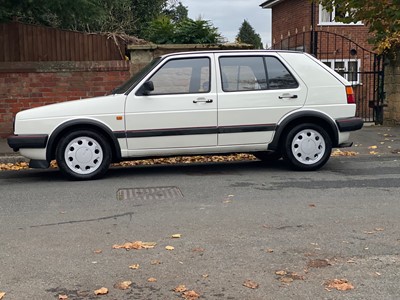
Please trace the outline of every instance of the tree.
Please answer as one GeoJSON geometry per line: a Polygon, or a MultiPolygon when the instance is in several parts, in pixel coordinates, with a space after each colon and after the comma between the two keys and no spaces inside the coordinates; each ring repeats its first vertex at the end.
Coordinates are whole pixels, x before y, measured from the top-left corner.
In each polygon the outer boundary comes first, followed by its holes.
{"type": "Polygon", "coordinates": [[[161,15],[163,11],[176,4],[176,0],[155,0],[151,1],[145,0],[0,0],[0,21],[6,21],[14,19],[31,24],[38,24],[58,28],[84,31],[95,32],[103,31],[114,32],[121,32],[132,34],[142,35],[149,22],[161,15]]]}
{"type": "Polygon", "coordinates": [[[160,16],[152,20],[148,25],[146,30],[144,30],[144,38],[152,42],[159,44],[165,44],[169,43],[174,44],[216,44],[222,42],[222,37],[218,31],[218,28],[214,27],[210,21],[199,19],[195,20],[188,18],[188,11],[187,7],[183,6],[181,2],[178,2],[178,4],[174,3],[165,8],[160,16]]]}
{"type": "Polygon", "coordinates": [[[179,23],[187,19],[188,19],[188,8],[185,6],[180,2],[178,4],[174,3],[164,10],[164,14],[169,17],[170,17],[173,22],[175,23],[179,23]]]}
{"type": "Polygon", "coordinates": [[[259,34],[257,34],[253,28],[247,20],[244,20],[240,28],[239,27],[239,32],[236,37],[236,40],[240,43],[244,43],[253,45],[255,49],[263,49],[263,46],[261,38],[259,34]]]}
{"type": "Polygon", "coordinates": [[[14,19],[28,23],[38,24],[67,29],[81,30],[88,27],[86,26],[103,17],[104,12],[98,2],[99,0],[14,0],[3,0],[0,4],[0,20],[3,21],[14,19]]]}
{"type": "Polygon", "coordinates": [[[317,2],[321,4],[329,11],[335,10],[336,21],[340,21],[345,23],[349,23],[361,21],[368,25],[370,31],[374,36],[370,41],[374,44],[378,53],[394,55],[400,48],[400,0],[337,0],[333,1],[327,0],[317,0],[317,2]]]}

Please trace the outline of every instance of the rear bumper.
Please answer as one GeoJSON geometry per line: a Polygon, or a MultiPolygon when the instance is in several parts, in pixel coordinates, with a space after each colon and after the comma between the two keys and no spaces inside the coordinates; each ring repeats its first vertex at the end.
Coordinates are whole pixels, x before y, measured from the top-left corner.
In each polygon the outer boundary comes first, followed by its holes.
{"type": "Polygon", "coordinates": [[[363,123],[364,123],[362,119],[357,117],[352,117],[350,118],[337,119],[336,122],[336,123],[340,132],[346,132],[355,131],[360,129],[363,127],[363,123]]]}
{"type": "Polygon", "coordinates": [[[9,137],[8,137],[7,141],[9,146],[15,151],[19,151],[19,149],[24,148],[31,148],[36,149],[41,148],[45,148],[47,143],[48,137],[48,135],[13,135],[9,137]]]}

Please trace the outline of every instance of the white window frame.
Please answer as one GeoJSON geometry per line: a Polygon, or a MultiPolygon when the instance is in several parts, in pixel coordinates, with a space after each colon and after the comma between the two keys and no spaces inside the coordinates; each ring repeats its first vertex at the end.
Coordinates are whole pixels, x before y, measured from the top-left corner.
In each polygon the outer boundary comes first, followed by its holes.
{"type": "Polygon", "coordinates": [[[336,22],[335,19],[335,7],[334,7],[332,12],[328,12],[320,3],[319,6],[319,21],[318,25],[325,26],[329,26],[336,25],[345,26],[364,25],[361,21],[360,21],[356,23],[350,23],[336,22]],[[330,14],[330,19],[333,21],[322,21],[322,15],[324,14],[330,14]]]}
{"type": "Polygon", "coordinates": [[[332,65],[328,66],[339,73],[337,68],[335,67],[335,63],[338,62],[344,63],[344,71],[348,73],[349,67],[348,68],[349,62],[357,62],[357,71],[356,69],[357,75],[357,80],[355,81],[350,81],[348,77],[349,74],[344,74],[343,78],[344,77],[347,80],[353,85],[361,85],[360,71],[361,65],[361,59],[322,59],[321,61],[324,63],[328,62],[332,65]]]}

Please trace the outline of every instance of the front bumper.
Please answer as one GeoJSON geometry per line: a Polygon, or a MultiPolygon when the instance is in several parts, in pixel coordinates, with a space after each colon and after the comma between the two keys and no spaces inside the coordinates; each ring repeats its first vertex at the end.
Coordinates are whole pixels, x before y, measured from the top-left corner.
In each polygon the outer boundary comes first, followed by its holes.
{"type": "Polygon", "coordinates": [[[350,118],[337,119],[336,122],[336,123],[340,132],[346,132],[355,131],[360,129],[363,127],[363,123],[364,123],[363,119],[356,117],[352,117],[350,118]]]}
{"type": "Polygon", "coordinates": [[[45,148],[47,144],[48,139],[48,135],[12,135],[7,138],[8,145],[15,151],[19,151],[19,149],[24,148],[30,148],[34,149],[45,148]]]}

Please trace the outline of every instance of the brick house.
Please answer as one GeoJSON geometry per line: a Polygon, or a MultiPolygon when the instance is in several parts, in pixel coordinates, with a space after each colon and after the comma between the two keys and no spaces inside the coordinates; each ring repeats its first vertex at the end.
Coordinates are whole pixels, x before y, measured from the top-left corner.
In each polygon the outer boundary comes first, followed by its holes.
{"type": "Polygon", "coordinates": [[[373,52],[373,47],[367,42],[370,37],[369,28],[361,22],[349,24],[345,24],[335,20],[336,11],[328,12],[320,4],[306,0],[268,0],[260,4],[263,9],[272,9],[272,48],[303,51],[310,53],[338,72],[350,82],[354,88],[357,100],[357,114],[367,121],[373,121],[381,124],[383,120],[383,60],[373,52]]]}

